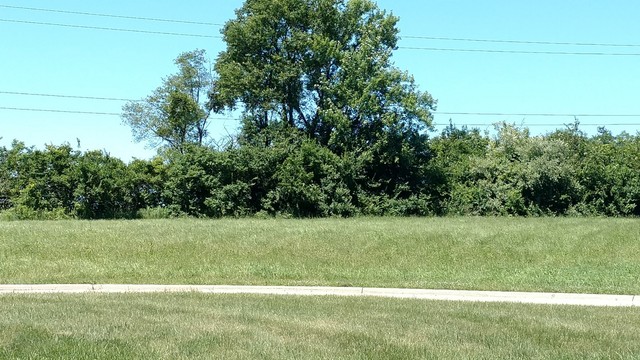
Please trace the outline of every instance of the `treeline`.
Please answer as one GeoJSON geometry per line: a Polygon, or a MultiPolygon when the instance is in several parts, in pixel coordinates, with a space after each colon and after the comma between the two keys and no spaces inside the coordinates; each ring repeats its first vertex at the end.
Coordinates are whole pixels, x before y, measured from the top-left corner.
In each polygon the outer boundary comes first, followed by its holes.
{"type": "Polygon", "coordinates": [[[437,101],[427,92],[420,90],[411,74],[395,66],[392,57],[399,40],[398,18],[380,8],[371,0],[246,0],[221,30],[226,47],[211,64],[202,49],[184,53],[175,58],[177,72],[163,79],[159,87],[142,101],[131,101],[123,106],[122,121],[131,127],[135,139],[159,148],[161,156],[125,163],[102,152],[80,153],[67,145],[50,146],[40,151],[15,142],[10,149],[0,149],[0,209],[4,218],[77,218],[86,219],[188,216],[203,217],[280,216],[309,217],[376,215],[414,216],[433,215],[509,215],[526,216],[553,215],[636,216],[640,214],[640,135],[614,135],[603,129],[590,138],[580,131],[577,121],[572,127],[542,136],[531,136],[527,130],[502,123],[491,136],[476,130],[450,126],[437,136],[429,136],[437,101]],[[232,145],[220,150],[208,147],[210,116],[240,113],[240,130],[232,145]]]}
{"type": "Polygon", "coordinates": [[[245,145],[220,150],[194,145],[180,151],[169,150],[150,160],[135,160],[127,164],[102,151],[78,152],[68,145],[48,146],[40,151],[16,141],[10,148],[0,148],[0,216],[5,219],[48,219],[71,218],[86,219],[153,218],[180,216],[210,217],[278,216],[313,217],[374,215],[413,216],[437,215],[590,216],[640,216],[640,135],[622,134],[615,136],[602,128],[595,136],[587,136],[575,126],[541,136],[531,136],[527,130],[504,124],[491,136],[477,130],[450,126],[430,140],[425,136],[419,153],[393,149],[382,152],[345,152],[339,155],[309,138],[293,135],[285,136],[267,146],[245,145]]]}

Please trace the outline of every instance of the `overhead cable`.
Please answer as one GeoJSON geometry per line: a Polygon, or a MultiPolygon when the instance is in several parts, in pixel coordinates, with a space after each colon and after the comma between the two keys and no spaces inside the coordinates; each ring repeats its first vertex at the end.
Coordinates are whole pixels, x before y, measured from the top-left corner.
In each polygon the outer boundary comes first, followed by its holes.
{"type": "Polygon", "coordinates": [[[106,112],[81,111],[71,110],[46,109],[28,108],[4,107],[0,107],[0,110],[25,111],[36,112],[64,113],[75,114],[102,115],[113,116],[119,116],[122,115],[118,113],[106,112]]]}
{"type": "Polygon", "coordinates": [[[640,47],[640,44],[603,43],[573,42],[563,42],[541,41],[519,40],[511,40],[489,39],[467,38],[442,37],[424,36],[415,36],[411,35],[405,36],[401,36],[401,38],[408,39],[434,40],[445,41],[471,42],[494,43],[517,44],[540,45],[551,45],[574,46],[588,46],[592,47],[596,46],[603,47],[640,47]]]}
{"type": "MultiPolygon", "coordinates": [[[[519,116],[542,117],[640,117],[640,114],[555,114],[533,113],[479,113],[457,112],[434,112],[434,115],[465,115],[488,116],[519,116]]],[[[64,113],[75,114],[103,115],[112,116],[121,116],[121,113],[107,112],[81,111],[71,110],[50,109],[30,108],[6,107],[0,107],[0,110],[25,111],[38,112],[64,113]]],[[[619,123],[615,124],[604,124],[602,125],[631,126],[640,125],[636,123],[619,123]]],[[[215,120],[238,120],[237,118],[223,117],[214,117],[215,120]]],[[[557,126],[563,124],[532,124],[528,126],[557,126]]],[[[472,124],[475,125],[485,125],[489,126],[492,124],[472,124]]],[[[592,126],[596,126],[596,124],[591,124],[592,126]]]]}
{"type": "MultiPolygon", "coordinates": [[[[487,53],[529,54],[556,55],[600,56],[637,57],[640,53],[618,53],[596,52],[573,52],[551,51],[534,51],[512,50],[471,49],[451,48],[415,47],[401,46],[397,49],[406,50],[435,51],[444,52],[464,52],[487,53]]],[[[124,32],[176,36],[206,38],[222,38],[222,36],[216,35],[192,34],[184,33],[166,32],[143,30],[134,29],[114,28],[79,25],[53,23],[6,19],[0,19],[1,22],[50,26],[85,29],[124,32]]]]}
{"type": "Polygon", "coordinates": [[[640,114],[580,114],[558,113],[512,113],[490,112],[440,112],[436,111],[432,113],[437,115],[441,115],[480,116],[520,116],[543,117],[640,117],[640,114]]]}
{"type": "Polygon", "coordinates": [[[536,51],[514,50],[503,50],[481,49],[444,48],[422,47],[413,47],[401,46],[397,49],[410,50],[432,51],[445,52],[463,52],[486,53],[518,54],[529,54],[552,55],[566,55],[589,56],[626,56],[633,57],[640,56],[640,53],[618,53],[596,52],[576,52],[554,51],[536,51]]]}
{"type": "MultiPolygon", "coordinates": [[[[640,123],[608,123],[604,124],[594,123],[579,123],[579,126],[600,126],[604,127],[611,126],[640,126],[640,123]]],[[[575,124],[559,123],[552,124],[550,123],[534,123],[532,124],[523,124],[520,126],[527,127],[547,127],[568,126],[572,126],[575,124]]],[[[461,123],[459,124],[454,122],[453,125],[456,126],[462,126],[491,127],[496,125],[496,123],[461,123]]],[[[436,124],[433,126],[449,126],[449,124],[436,124]]]]}
{"type": "Polygon", "coordinates": [[[125,99],[121,98],[101,97],[88,96],[72,95],[52,94],[36,93],[22,92],[4,91],[0,91],[0,94],[11,95],[29,96],[46,97],[65,98],[82,99],[93,100],[116,101],[126,101],[137,102],[141,100],[125,99]]]}
{"type": "MultiPolygon", "coordinates": [[[[480,38],[450,37],[417,35],[401,35],[401,38],[406,39],[429,40],[446,41],[469,42],[494,43],[511,44],[546,45],[578,46],[621,47],[640,47],[640,44],[588,42],[561,42],[537,40],[494,39],[480,38]]],[[[213,26],[224,26],[224,24],[219,23],[196,21],[176,19],[158,18],[101,13],[87,12],[41,8],[7,5],[0,4],[0,8],[45,12],[101,17],[126,19],[133,20],[149,21],[173,23],[213,26]]]]}
{"type": "Polygon", "coordinates": [[[117,15],[113,14],[95,13],[74,11],[27,7],[6,5],[0,5],[0,8],[8,8],[13,9],[34,11],[45,12],[49,12],[67,14],[101,17],[115,18],[135,20],[152,21],[158,22],[177,23],[198,25],[213,26],[224,26],[218,23],[203,22],[184,20],[145,17],[117,15]]]}
{"type": "Polygon", "coordinates": [[[19,20],[5,19],[0,19],[0,22],[15,23],[37,25],[51,26],[73,28],[85,29],[100,30],[108,31],[127,32],[147,34],[153,34],[175,36],[191,37],[206,38],[222,38],[221,36],[211,35],[168,32],[155,31],[132,29],[101,27],[81,25],[64,24],[56,23],[40,22],[19,20]]]}
{"type": "MultiPolygon", "coordinates": [[[[33,112],[42,112],[57,113],[76,114],[93,115],[116,116],[121,116],[121,113],[109,112],[80,111],[76,110],[47,109],[37,108],[30,108],[8,107],[0,107],[0,110],[20,111],[33,112]]],[[[233,120],[235,121],[239,119],[227,117],[211,117],[210,120],[233,120]]]]}

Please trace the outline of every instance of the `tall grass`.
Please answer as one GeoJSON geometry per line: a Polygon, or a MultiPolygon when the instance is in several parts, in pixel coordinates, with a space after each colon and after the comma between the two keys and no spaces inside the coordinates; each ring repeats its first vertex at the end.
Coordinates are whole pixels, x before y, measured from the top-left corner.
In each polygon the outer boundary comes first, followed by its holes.
{"type": "Polygon", "coordinates": [[[465,218],[374,218],[299,220],[277,219],[204,220],[186,219],[119,221],[100,221],[0,222],[0,283],[133,283],[315,285],[499,290],[612,293],[640,294],[640,219],[546,218],[465,218]]]}

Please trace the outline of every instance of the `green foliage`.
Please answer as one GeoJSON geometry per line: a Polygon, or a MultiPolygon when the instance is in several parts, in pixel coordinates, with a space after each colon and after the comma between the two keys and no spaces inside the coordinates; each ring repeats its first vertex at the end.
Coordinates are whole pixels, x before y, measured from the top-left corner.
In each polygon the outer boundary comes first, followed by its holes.
{"type": "Polygon", "coordinates": [[[156,207],[152,208],[149,207],[138,210],[136,217],[140,219],[169,219],[173,217],[173,215],[170,209],[163,207],[156,207]]]}
{"type": "Polygon", "coordinates": [[[99,151],[86,152],[81,156],[77,167],[78,177],[78,184],[74,192],[74,210],[78,217],[84,219],[117,218],[131,218],[135,216],[137,209],[133,206],[129,176],[127,167],[121,160],[99,151]]]}
{"type": "Polygon", "coordinates": [[[485,158],[490,141],[476,129],[458,128],[451,124],[442,131],[440,136],[436,137],[430,141],[430,147],[434,158],[429,162],[429,166],[432,179],[431,191],[437,202],[437,214],[456,213],[466,213],[473,194],[465,194],[467,190],[461,188],[460,183],[467,181],[467,175],[471,168],[473,158],[485,158]]]}
{"type": "Polygon", "coordinates": [[[198,217],[243,216],[255,213],[261,209],[261,200],[273,187],[272,179],[273,171],[284,158],[284,152],[276,149],[262,151],[248,147],[221,152],[203,147],[192,147],[184,154],[176,153],[170,154],[166,181],[163,195],[171,208],[176,212],[198,217]]]}
{"type": "MultiPolygon", "coordinates": [[[[482,135],[477,130],[457,129],[452,126],[429,142],[423,160],[414,160],[410,151],[404,154],[410,159],[394,168],[396,161],[386,157],[374,157],[371,152],[337,154],[327,147],[302,135],[283,137],[268,147],[247,144],[222,151],[196,145],[164,153],[150,160],[135,160],[127,164],[100,151],[81,153],[66,145],[58,146],[49,145],[40,151],[18,142],[0,152],[0,195],[2,219],[39,219],[165,218],[179,216],[210,217],[244,217],[254,215],[284,217],[348,217],[362,215],[384,216],[467,215],[538,216],[543,215],[640,216],[640,137],[626,134],[614,136],[605,131],[591,138],[570,129],[543,136],[530,136],[527,130],[503,124],[493,139],[482,135]]],[[[394,151],[382,152],[389,157],[394,151]]]]}
{"type": "Polygon", "coordinates": [[[82,153],[72,150],[69,145],[55,146],[49,145],[43,150],[28,148],[19,142],[15,142],[11,148],[5,152],[4,159],[0,165],[3,171],[1,179],[3,195],[9,200],[3,200],[5,210],[3,217],[13,219],[47,219],[76,218],[87,219],[112,218],[134,218],[138,209],[149,206],[157,206],[160,200],[156,194],[161,189],[155,188],[159,184],[152,170],[157,170],[158,164],[152,162],[134,161],[129,167],[120,160],[100,151],[82,153]]]}
{"type": "Polygon", "coordinates": [[[470,156],[466,169],[456,174],[458,177],[451,187],[451,195],[448,205],[450,212],[458,214],[491,215],[565,215],[579,196],[579,187],[575,175],[576,170],[571,160],[571,149],[566,143],[559,139],[529,136],[528,130],[522,130],[510,125],[503,124],[498,127],[497,139],[489,143],[486,154],[470,156]]]}
{"type": "Polygon", "coordinates": [[[609,132],[601,131],[601,133],[590,141],[590,145],[579,162],[579,179],[581,187],[581,201],[577,208],[579,212],[590,214],[600,214],[608,216],[619,216],[640,215],[640,161],[638,155],[640,151],[640,136],[633,137],[624,133],[614,138],[609,132]]]}
{"type": "Polygon", "coordinates": [[[126,103],[123,107],[122,121],[131,127],[134,138],[138,141],[146,141],[154,147],[163,146],[181,151],[189,144],[197,144],[202,145],[207,137],[207,128],[210,111],[207,98],[213,86],[213,78],[204,50],[195,50],[180,55],[174,62],[178,67],[178,72],[164,79],[162,85],[143,101],[126,103]]]}
{"type": "Polygon", "coordinates": [[[10,149],[0,147],[0,210],[5,218],[163,218],[177,216],[210,217],[280,216],[285,217],[470,215],[549,216],[577,215],[640,216],[640,135],[613,135],[604,129],[591,138],[580,130],[578,120],[566,128],[546,135],[531,136],[528,130],[504,123],[497,125],[494,136],[451,124],[438,137],[428,137],[436,102],[428,93],[420,91],[411,75],[393,66],[392,55],[398,40],[397,18],[378,8],[372,0],[246,0],[222,31],[227,46],[211,67],[203,50],[186,51],[175,59],[178,71],[163,80],[161,86],[143,101],[126,103],[122,117],[138,140],[162,146],[158,156],[150,160],[136,160],[128,164],[99,151],[81,153],[66,145],[49,145],[39,150],[15,141],[10,149]],[[236,110],[242,113],[240,134],[224,151],[207,147],[209,114],[236,110]]]}
{"type": "MultiPolygon", "coordinates": [[[[276,1],[249,0],[237,12],[237,17],[226,24],[223,33],[227,48],[218,58],[215,67],[218,75],[211,102],[229,108],[241,107],[245,112],[242,139],[247,144],[272,146],[283,131],[293,133],[300,132],[340,156],[351,151],[358,156],[365,152],[375,161],[383,158],[389,170],[409,159],[409,154],[420,154],[425,141],[421,134],[431,123],[430,111],[435,103],[429,94],[418,91],[413,78],[393,66],[391,57],[397,43],[397,18],[380,10],[370,0],[280,0],[276,1]]],[[[384,171],[379,166],[372,166],[369,172],[384,171]]]]}
{"type": "Polygon", "coordinates": [[[77,164],[80,154],[67,145],[57,146],[47,145],[45,150],[36,150],[32,148],[27,148],[23,143],[14,142],[12,147],[6,154],[4,167],[6,168],[5,191],[10,197],[10,202],[17,208],[22,208],[45,212],[60,211],[72,215],[74,208],[74,190],[77,184],[77,164]]]}
{"type": "MultiPolygon", "coordinates": [[[[227,23],[223,32],[228,47],[218,58],[215,67],[218,76],[211,99],[213,103],[229,109],[240,107],[244,112],[240,144],[274,149],[293,139],[306,138],[311,142],[296,142],[302,144],[275,172],[274,180],[279,186],[268,192],[262,207],[270,213],[289,213],[296,216],[351,216],[357,214],[360,200],[366,202],[382,193],[377,201],[385,203],[409,201],[432,185],[426,169],[430,156],[425,132],[431,124],[431,112],[436,103],[428,93],[420,92],[409,74],[394,67],[391,58],[397,43],[397,18],[382,11],[369,0],[281,0],[277,1],[253,0],[246,2],[237,12],[237,17],[227,23]]],[[[410,213],[424,213],[422,209],[410,213]]]]}
{"type": "Polygon", "coordinates": [[[205,202],[212,190],[217,185],[214,170],[217,154],[200,147],[192,147],[185,154],[175,153],[170,154],[169,159],[169,164],[167,172],[167,182],[165,183],[163,197],[167,199],[169,206],[176,214],[183,213],[195,216],[202,216],[213,215],[205,208],[205,202]]]}
{"type": "Polygon", "coordinates": [[[0,211],[10,208],[12,206],[11,199],[10,179],[11,175],[9,166],[8,165],[8,161],[9,152],[3,145],[0,149],[0,211]]]}
{"type": "Polygon", "coordinates": [[[343,165],[340,157],[313,141],[304,141],[300,146],[294,149],[277,169],[274,174],[275,186],[267,194],[262,204],[263,209],[273,214],[285,213],[298,217],[333,216],[354,216],[358,210],[353,206],[352,193],[353,181],[352,176],[343,165]]]}
{"type": "Polygon", "coordinates": [[[0,211],[0,220],[5,221],[39,220],[64,220],[71,219],[74,217],[66,213],[64,209],[58,208],[51,210],[43,210],[41,209],[37,210],[24,205],[17,205],[6,210],[0,211]]]}
{"type": "Polygon", "coordinates": [[[167,167],[163,158],[158,156],[149,161],[136,159],[131,162],[127,167],[127,183],[131,191],[130,196],[132,207],[136,209],[156,208],[168,205],[163,197],[164,185],[167,179],[167,167]]]}

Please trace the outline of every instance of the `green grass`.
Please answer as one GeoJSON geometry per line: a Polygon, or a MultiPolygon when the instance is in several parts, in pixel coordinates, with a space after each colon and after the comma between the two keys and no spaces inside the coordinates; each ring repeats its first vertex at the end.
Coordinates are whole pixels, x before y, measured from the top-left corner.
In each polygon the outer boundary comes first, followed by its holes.
{"type": "Polygon", "coordinates": [[[0,358],[41,359],[45,358],[88,359],[160,358],[281,359],[367,359],[371,358],[392,359],[430,358],[437,359],[487,359],[506,358],[529,359],[637,359],[640,355],[640,312],[631,308],[600,308],[511,304],[465,303],[370,298],[288,297],[233,295],[214,295],[191,294],[21,295],[0,296],[0,358]]]}
{"type": "Polygon", "coordinates": [[[640,294],[640,219],[562,218],[465,218],[378,218],[295,220],[252,219],[198,220],[190,219],[127,221],[88,221],[0,222],[0,283],[149,283],[180,284],[315,285],[536,291],[640,294]]]}

